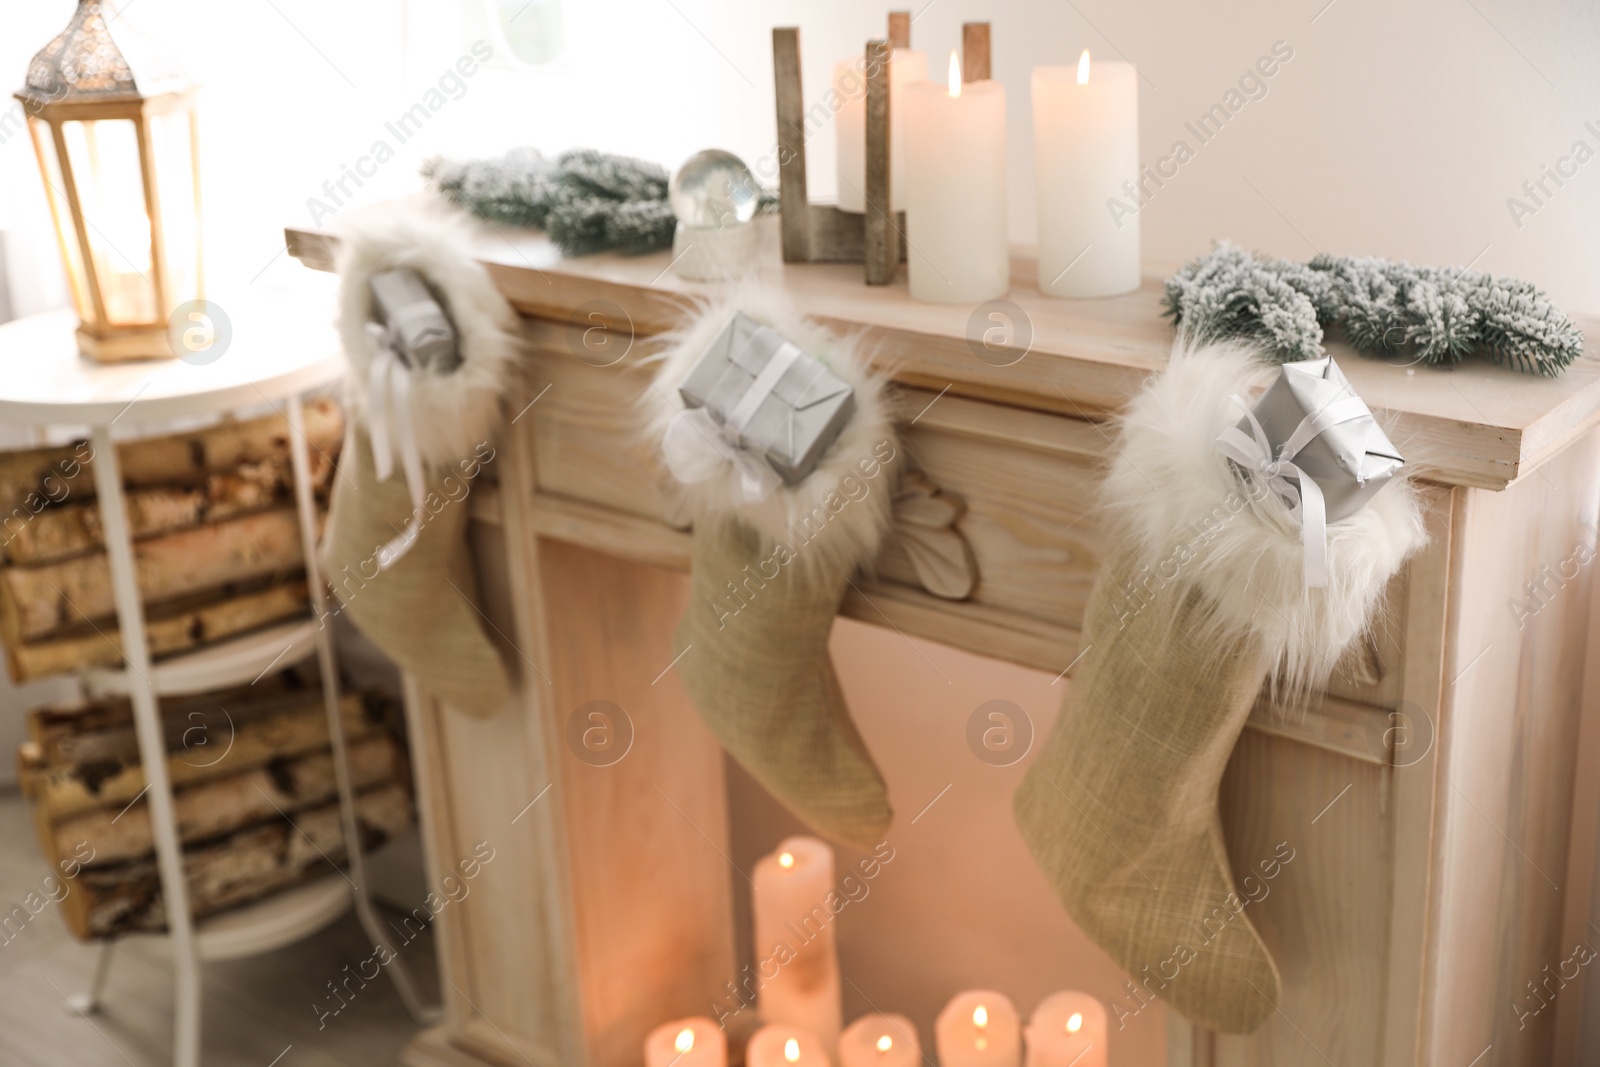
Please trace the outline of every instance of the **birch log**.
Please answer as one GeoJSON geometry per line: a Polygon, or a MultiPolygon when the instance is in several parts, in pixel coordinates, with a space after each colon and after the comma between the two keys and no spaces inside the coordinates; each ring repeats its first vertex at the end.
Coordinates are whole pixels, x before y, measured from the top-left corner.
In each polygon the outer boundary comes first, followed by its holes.
{"type": "MultiPolygon", "coordinates": [[[[174,798],[176,823],[180,838],[186,846],[248,827],[280,815],[287,815],[337,799],[337,788],[331,751],[324,749],[176,790],[174,798]]],[[[93,867],[123,862],[153,855],[154,845],[147,802],[141,798],[123,809],[101,808],[53,824],[51,852],[59,856],[71,855],[84,842],[93,850],[93,867]]],[[[353,786],[358,790],[405,778],[404,755],[396,738],[386,732],[379,732],[351,744],[348,753],[353,786]]]]}
{"type": "MultiPolygon", "coordinates": [[[[232,470],[207,475],[199,485],[175,485],[132,490],[126,496],[131,532],[137,540],[259,511],[291,500],[292,476],[288,462],[272,461],[244,464],[232,470]]],[[[7,522],[0,531],[0,545],[10,563],[34,565],[60,560],[102,549],[104,544],[99,505],[92,500],[44,509],[27,522],[7,522]]],[[[333,467],[313,456],[314,492],[326,498],[333,467]]]]}
{"type": "MultiPolygon", "coordinates": [[[[284,507],[134,543],[134,553],[140,593],[147,604],[156,604],[203,590],[294,571],[304,566],[295,508],[284,507]]],[[[33,640],[75,624],[109,619],[115,609],[109,564],[103,551],[95,554],[37,567],[7,567],[0,571],[0,629],[9,644],[33,640]]]]}
{"type": "MultiPolygon", "coordinates": [[[[198,431],[134,440],[117,445],[125,485],[130,488],[154,485],[199,483],[207,473],[221,472],[244,464],[268,461],[289,461],[289,431],[286,419],[277,414],[244,421],[227,419],[198,431]]],[[[92,448],[85,440],[67,445],[0,453],[0,526],[8,530],[16,523],[29,521],[41,509],[73,500],[93,499],[92,448]]],[[[321,399],[305,404],[305,432],[314,460],[323,460],[337,451],[345,427],[342,413],[335,400],[321,399]]]]}
{"type": "MultiPolygon", "coordinates": [[[[333,873],[346,854],[337,803],[332,803],[255,827],[185,853],[183,859],[192,913],[198,918],[259,898],[313,876],[333,873]]],[[[159,932],[167,927],[156,864],[152,858],[109,867],[80,869],[61,903],[69,930],[80,939],[136,932],[159,932]]],[[[363,848],[372,848],[410,826],[413,819],[412,796],[402,784],[392,783],[364,791],[356,799],[363,848]]]]}
{"type": "MultiPolygon", "coordinates": [[[[169,777],[175,789],[236,774],[251,768],[326,748],[330,744],[321,698],[319,694],[295,706],[235,726],[230,734],[208,737],[205,750],[216,746],[221,755],[181,748],[169,755],[167,762],[169,777]]],[[[29,769],[25,784],[38,819],[50,825],[90,810],[110,808],[113,814],[140,796],[145,787],[145,777],[136,752],[124,760],[111,759],[29,769]]],[[[347,694],[341,698],[341,711],[347,738],[360,739],[380,727],[368,718],[359,694],[347,694]]]]}
{"type": "MultiPolygon", "coordinates": [[[[137,756],[130,701],[119,697],[87,703],[48,706],[29,712],[26,718],[27,738],[39,746],[40,757],[53,765],[137,756]]],[[[165,697],[161,702],[161,712],[166,732],[166,747],[169,752],[187,744],[183,735],[193,711],[208,713],[224,707],[237,722],[305,702],[317,693],[300,682],[293,668],[263,676],[253,684],[196,694],[165,697]]]]}
{"type": "MultiPolygon", "coordinates": [[[[152,656],[159,657],[176,653],[305,613],[308,596],[303,574],[285,581],[262,584],[236,592],[213,593],[152,608],[146,622],[147,639],[152,656]]],[[[18,683],[70,671],[96,667],[116,667],[123,662],[119,632],[115,627],[84,626],[34,643],[5,642],[10,678],[18,683]]]]}

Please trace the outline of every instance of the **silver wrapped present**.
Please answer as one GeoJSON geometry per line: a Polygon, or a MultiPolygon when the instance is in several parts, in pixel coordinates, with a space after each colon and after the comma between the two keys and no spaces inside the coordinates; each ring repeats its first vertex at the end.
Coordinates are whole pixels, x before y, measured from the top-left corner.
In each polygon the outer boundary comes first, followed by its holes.
{"type": "Polygon", "coordinates": [[[370,285],[376,317],[385,334],[384,340],[393,349],[402,363],[411,368],[427,367],[440,372],[452,372],[461,362],[453,327],[445,311],[425,281],[416,271],[402,268],[377,273],[371,276],[370,285]]]}
{"type": "Polygon", "coordinates": [[[741,313],[736,313],[698,360],[678,389],[688,409],[704,408],[722,432],[740,450],[760,456],[787,484],[795,485],[811,472],[851,418],[855,405],[853,389],[819,362],[774,330],[741,313]]]}
{"type": "Polygon", "coordinates": [[[1235,396],[1246,417],[1218,438],[1217,447],[1233,462],[1264,479],[1269,488],[1284,498],[1302,524],[1308,586],[1326,586],[1326,524],[1355,514],[1398,472],[1405,462],[1331,357],[1284,364],[1278,378],[1251,408],[1235,396]]]}

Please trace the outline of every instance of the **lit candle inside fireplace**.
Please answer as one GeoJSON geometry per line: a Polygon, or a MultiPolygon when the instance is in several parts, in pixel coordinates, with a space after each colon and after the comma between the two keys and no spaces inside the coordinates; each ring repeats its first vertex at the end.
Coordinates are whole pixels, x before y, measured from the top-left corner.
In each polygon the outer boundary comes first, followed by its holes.
{"type": "Polygon", "coordinates": [[[903,1015],[873,1013],[855,1020],[842,1034],[839,1043],[839,1058],[841,1067],[921,1067],[921,1052],[916,1030],[910,1020],[903,1015]]]}
{"type": "Polygon", "coordinates": [[[996,991],[979,990],[960,993],[953,997],[936,1019],[935,1030],[940,1067],[1020,1067],[1020,1039],[1018,1015],[1010,1000],[996,991]]]}
{"type": "Polygon", "coordinates": [[[746,1050],[746,1067],[831,1067],[831,1060],[820,1039],[810,1032],[793,1027],[772,1025],[759,1030],[751,1037],[746,1050]]]}
{"type": "Polygon", "coordinates": [[[1082,992],[1059,992],[1048,997],[1035,1008],[1026,1030],[1027,1055],[1025,1067],[1105,1067],[1108,1061],[1106,1011],[1096,998],[1082,992]]]}
{"type": "Polygon", "coordinates": [[[1050,296],[1095,297],[1131,291],[1140,285],[1140,232],[1138,216],[1125,206],[1130,202],[1128,188],[1138,181],[1138,73],[1130,63],[1092,61],[1086,49],[1076,66],[1040,66],[1031,72],[1038,227],[1038,276],[1040,289],[1050,296]]]}
{"type": "Polygon", "coordinates": [[[753,872],[754,949],[762,982],[758,991],[758,1010],[763,1023],[792,1026],[816,1036],[829,1050],[835,1046],[841,1029],[841,996],[833,913],[826,903],[834,888],[834,861],[831,847],[815,837],[798,836],[785,839],[776,851],[758,860],[753,872]]]}
{"type": "Polygon", "coordinates": [[[905,85],[907,256],[909,287],[914,299],[943,303],[974,303],[1003,296],[1009,288],[1009,253],[1006,181],[1005,94],[1000,83],[990,80],[962,84],[958,56],[952,51],[947,84],[920,82],[905,85]]]}
{"type": "Polygon", "coordinates": [[[727,1055],[725,1034],[711,1019],[700,1017],[668,1022],[652,1030],[647,1037],[645,1045],[645,1067],[726,1067],[727,1055]]]}

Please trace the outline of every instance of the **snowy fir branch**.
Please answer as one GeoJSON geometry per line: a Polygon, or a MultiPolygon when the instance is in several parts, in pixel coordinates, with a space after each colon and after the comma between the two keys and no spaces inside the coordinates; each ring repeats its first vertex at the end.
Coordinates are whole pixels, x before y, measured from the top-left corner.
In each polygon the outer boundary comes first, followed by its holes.
{"type": "Polygon", "coordinates": [[[1583,354],[1582,329],[1549,301],[1547,294],[1528,282],[1455,267],[1433,268],[1380,259],[1318,255],[1307,264],[1256,255],[1221,241],[1211,253],[1190,263],[1165,283],[1164,312],[1200,339],[1241,338],[1263,342],[1282,363],[1322,356],[1324,330],[1337,327],[1352,346],[1362,353],[1381,356],[1409,355],[1428,364],[1455,364],[1473,352],[1526,373],[1554,376],[1583,354]]]}
{"type": "MultiPolygon", "coordinates": [[[[669,176],[664,168],[648,161],[586,149],[568,150],[552,160],[531,148],[516,148],[496,158],[459,162],[436,158],[425,163],[421,173],[443,196],[492,222],[543,229],[565,256],[582,256],[608,250],[639,255],[671,247],[676,220],[667,200],[669,176]]],[[[763,210],[776,199],[763,194],[763,210]]]]}

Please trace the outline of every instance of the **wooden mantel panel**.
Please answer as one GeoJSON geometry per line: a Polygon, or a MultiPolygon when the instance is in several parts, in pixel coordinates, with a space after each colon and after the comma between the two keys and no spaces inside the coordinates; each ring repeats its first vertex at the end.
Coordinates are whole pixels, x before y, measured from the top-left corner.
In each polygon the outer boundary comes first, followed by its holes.
{"type": "Polygon", "coordinates": [[[665,670],[672,661],[671,633],[688,600],[688,584],[682,576],[559,541],[539,539],[538,550],[545,610],[552,710],[566,735],[560,762],[578,953],[588,963],[580,977],[589,1063],[594,1067],[632,1067],[649,1031],[660,1019],[708,1014],[736,975],[729,916],[733,881],[744,877],[729,865],[722,751],[694,710],[676,675],[665,670]],[[593,753],[572,735],[572,716],[579,716],[580,732],[599,731],[593,753]]]}
{"type": "MultiPolygon", "coordinates": [[[[911,560],[892,535],[877,563],[875,590],[853,592],[844,609],[869,622],[906,627],[952,644],[1059,672],[1077,655],[1077,631],[1105,551],[1096,494],[1110,456],[1109,431],[1093,422],[911,388],[900,389],[902,444],[910,460],[941,488],[967,504],[958,528],[973,550],[980,580],[969,601],[955,605],[922,594],[911,560]]],[[[680,529],[688,523],[672,513],[656,450],[642,435],[636,399],[650,388],[650,345],[639,342],[614,365],[599,367],[571,357],[565,325],[527,319],[529,389],[541,397],[518,420],[533,427],[537,492],[680,529]]],[[[1341,671],[1329,682],[1329,693],[1344,699],[1389,707],[1397,700],[1406,580],[1397,576],[1371,645],[1360,650],[1363,670],[1341,671]]]]}
{"type": "MultiPolygon", "coordinates": [[[[971,601],[1055,626],[1077,627],[1103,555],[1096,510],[1097,487],[1109,448],[1103,429],[1081,420],[1007,408],[982,401],[907,388],[898,399],[907,412],[901,443],[909,459],[942,489],[963,498],[968,508],[959,525],[979,562],[979,583],[971,601]]],[[[550,345],[563,330],[533,321],[527,331],[536,344],[528,366],[538,388],[551,387],[520,421],[534,425],[538,490],[675,525],[662,488],[666,475],[641,431],[637,398],[647,392],[652,371],[643,352],[632,352],[612,367],[591,366],[550,345]]],[[[880,562],[880,576],[909,585],[917,579],[903,551],[889,550],[880,562]]]]}
{"type": "MultiPolygon", "coordinates": [[[[1117,411],[1166,360],[1174,330],[1160,312],[1161,282],[1173,265],[1150,264],[1141,289],[1121,297],[1072,301],[1047,298],[1033,285],[1033,259],[1014,256],[1009,308],[929,305],[912,301],[903,278],[888,286],[865,287],[855,265],[782,264],[773,219],[756,222],[767,229],[755,276],[786,291],[801,309],[826,322],[860,332],[874,358],[901,383],[1091,419],[1117,411]],[[984,361],[973,341],[994,323],[987,314],[999,309],[1028,354],[1006,367],[984,361]]],[[[1358,392],[1389,421],[1396,443],[1436,481],[1500,490],[1552,456],[1600,420],[1600,321],[1584,320],[1588,348],[1583,358],[1557,379],[1537,379],[1475,360],[1453,370],[1395,366],[1357,356],[1337,341],[1329,345],[1358,392]]],[[[590,326],[596,310],[642,337],[679,325],[686,310],[712,290],[674,275],[668,253],[636,257],[606,254],[565,260],[541,233],[497,229],[484,235],[481,255],[499,289],[524,314],[590,326]]],[[[331,269],[336,240],[325,232],[290,228],[285,232],[290,252],[314,268],[331,269]]]]}
{"type": "MultiPolygon", "coordinates": [[[[1450,640],[1444,664],[1445,696],[1437,734],[1441,761],[1432,909],[1435,915],[1430,964],[1435,984],[1433,1008],[1424,1019],[1422,1063],[1467,1063],[1493,1045],[1485,1063],[1531,1065],[1558,1062],[1556,1015],[1562,1000],[1578,994],[1564,984],[1584,968],[1562,923],[1569,890],[1587,880],[1567,870],[1574,789],[1578,776],[1597,772],[1576,762],[1583,723],[1600,712],[1583,701],[1589,645],[1586,634],[1592,600],[1600,590],[1596,577],[1596,509],[1600,504],[1600,430],[1569,448],[1543,471],[1502,494],[1469,493],[1458,522],[1450,640]]],[[[1580,927],[1579,936],[1593,946],[1594,931],[1580,927]]]]}

